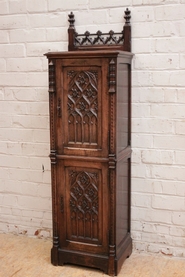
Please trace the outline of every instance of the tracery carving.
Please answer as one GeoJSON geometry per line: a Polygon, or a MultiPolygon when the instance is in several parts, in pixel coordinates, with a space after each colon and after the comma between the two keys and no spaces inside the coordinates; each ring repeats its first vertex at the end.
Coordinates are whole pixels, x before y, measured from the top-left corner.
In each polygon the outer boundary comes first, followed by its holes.
{"type": "Polygon", "coordinates": [[[87,31],[84,34],[80,35],[76,32],[75,33],[75,44],[76,46],[91,45],[101,45],[114,44],[119,45],[123,44],[124,40],[124,32],[117,33],[112,30],[110,30],[108,34],[102,33],[100,30],[95,33],[91,33],[87,31]]]}
{"type": "Polygon", "coordinates": [[[102,47],[109,48],[109,46],[114,47],[116,47],[126,51],[130,51],[131,48],[130,43],[130,23],[131,13],[129,9],[127,8],[124,13],[125,25],[123,26],[123,30],[120,32],[115,32],[111,30],[107,33],[103,33],[99,30],[95,33],[91,34],[88,30],[83,34],[78,34],[75,29],[75,17],[72,11],[68,16],[69,18],[68,20],[70,24],[69,25],[68,32],[69,40],[68,38],[69,43],[68,47],[69,51],[74,50],[82,49],[84,48],[99,47],[97,48],[102,47]]]}
{"type": "Polygon", "coordinates": [[[86,71],[74,71],[73,70],[66,72],[69,79],[68,88],[68,118],[69,142],[86,144],[97,143],[98,131],[98,100],[97,96],[98,88],[98,72],[94,70],[86,71]]]}
{"type": "Polygon", "coordinates": [[[71,234],[73,238],[78,238],[92,240],[98,240],[98,223],[99,219],[98,204],[98,196],[99,182],[98,173],[94,172],[95,173],[84,171],[69,171],[70,197],[70,204],[69,202],[70,207],[71,225],[72,227],[71,234]]]}

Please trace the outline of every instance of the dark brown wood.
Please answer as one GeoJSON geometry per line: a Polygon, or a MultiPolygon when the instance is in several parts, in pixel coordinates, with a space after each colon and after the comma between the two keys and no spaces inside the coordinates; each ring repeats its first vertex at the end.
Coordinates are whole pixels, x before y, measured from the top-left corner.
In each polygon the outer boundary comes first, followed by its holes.
{"type": "Polygon", "coordinates": [[[126,51],[131,51],[131,28],[130,23],[131,13],[129,9],[127,8],[124,13],[125,23],[121,32],[115,32],[111,30],[107,33],[102,33],[100,30],[95,33],[91,34],[88,30],[83,34],[78,34],[76,31],[74,23],[75,22],[75,18],[73,13],[72,12],[67,16],[69,16],[69,20],[68,20],[70,24],[68,30],[68,51],[87,50],[110,49],[126,51]]]}
{"type": "MultiPolygon", "coordinates": [[[[77,49],[73,43],[75,37],[74,16],[71,12],[69,18],[70,26],[68,30],[69,34],[69,52],[50,52],[46,54],[49,61],[50,129],[51,153],[50,151],[51,167],[53,225],[53,246],[51,252],[51,260],[53,265],[75,264],[100,269],[111,276],[118,274],[125,259],[132,253],[132,240],[130,236],[130,202],[131,180],[131,63],[132,55],[129,51],[130,47],[129,40],[125,43],[125,35],[128,39],[130,35],[130,11],[125,11],[124,42],[127,51],[121,51],[112,46],[106,46],[108,50],[98,50],[95,41],[87,51],[81,51],[80,45],[77,49]]],[[[95,40],[102,40],[100,32],[95,40]]],[[[89,39],[89,34],[85,35],[84,42],[89,39]]]]}

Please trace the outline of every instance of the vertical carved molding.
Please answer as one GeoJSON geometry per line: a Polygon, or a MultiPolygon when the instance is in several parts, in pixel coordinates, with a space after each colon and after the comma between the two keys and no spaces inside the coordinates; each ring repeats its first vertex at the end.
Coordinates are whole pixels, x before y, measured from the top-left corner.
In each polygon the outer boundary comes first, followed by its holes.
{"type": "Polygon", "coordinates": [[[57,265],[58,265],[58,252],[59,240],[57,230],[57,214],[56,193],[56,166],[57,160],[56,155],[56,151],[55,130],[55,112],[54,114],[55,108],[55,92],[56,94],[55,85],[55,63],[52,59],[49,62],[49,99],[50,107],[49,105],[50,113],[50,151],[51,169],[51,173],[52,193],[52,201],[53,221],[53,247],[51,251],[51,260],[52,264],[57,265]]]}
{"type": "Polygon", "coordinates": [[[114,59],[112,59],[109,64],[109,93],[115,93],[116,91],[116,63],[114,59]]]}
{"type": "Polygon", "coordinates": [[[114,59],[112,59],[109,64],[109,88],[110,98],[109,96],[110,117],[109,122],[110,120],[110,128],[109,149],[109,166],[110,198],[110,225],[109,246],[109,265],[108,274],[110,275],[114,275],[115,273],[115,258],[116,254],[115,250],[115,193],[116,170],[115,172],[116,164],[116,153],[115,155],[116,147],[116,143],[115,141],[116,139],[114,135],[115,134],[116,122],[116,112],[115,108],[116,104],[116,63],[114,59]]]}

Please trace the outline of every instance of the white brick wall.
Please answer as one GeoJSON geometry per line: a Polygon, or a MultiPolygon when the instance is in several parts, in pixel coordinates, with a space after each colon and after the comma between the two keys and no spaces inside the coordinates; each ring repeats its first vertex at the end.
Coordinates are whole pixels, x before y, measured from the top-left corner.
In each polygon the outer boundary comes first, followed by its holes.
{"type": "Polygon", "coordinates": [[[52,225],[51,220],[51,210],[49,144],[48,91],[47,61],[43,54],[49,51],[67,50],[67,43],[68,14],[72,9],[76,15],[76,25],[79,32],[90,31],[98,31],[121,30],[123,25],[123,12],[127,6],[132,10],[132,50],[135,55],[133,59],[132,90],[132,132],[132,146],[133,150],[132,163],[132,233],[134,249],[177,256],[185,257],[184,237],[185,229],[185,122],[185,80],[184,76],[185,62],[185,0],[104,0],[100,1],[94,0],[67,1],[55,0],[0,0],[0,139],[0,231],[42,237],[50,237],[52,225]]]}

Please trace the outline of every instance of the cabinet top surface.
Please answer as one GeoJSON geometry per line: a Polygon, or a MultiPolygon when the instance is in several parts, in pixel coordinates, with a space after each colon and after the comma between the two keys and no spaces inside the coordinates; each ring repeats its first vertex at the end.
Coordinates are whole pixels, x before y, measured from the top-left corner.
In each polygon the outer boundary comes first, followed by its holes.
{"type": "Polygon", "coordinates": [[[73,51],[55,52],[49,52],[43,55],[47,56],[47,58],[55,58],[53,59],[68,58],[83,57],[83,58],[87,57],[87,58],[91,57],[95,58],[100,57],[102,58],[107,57],[115,57],[120,56],[118,57],[132,58],[133,54],[129,52],[116,50],[97,50],[93,51],[73,51]]]}

